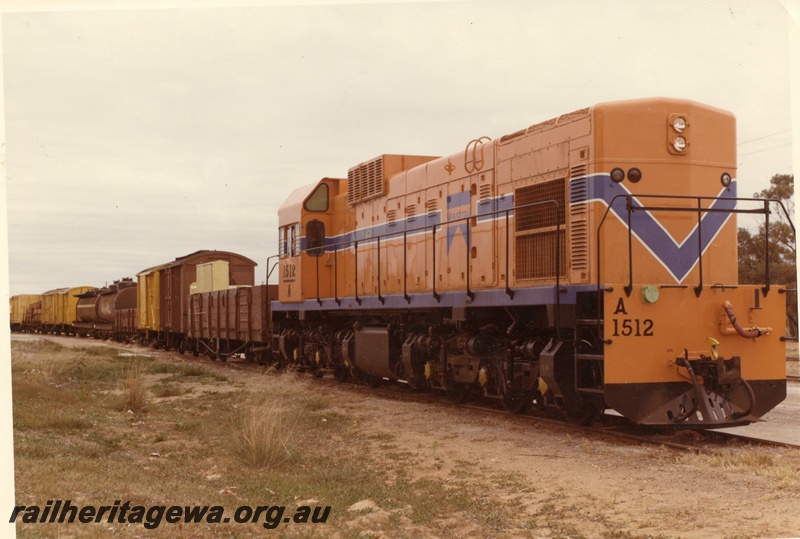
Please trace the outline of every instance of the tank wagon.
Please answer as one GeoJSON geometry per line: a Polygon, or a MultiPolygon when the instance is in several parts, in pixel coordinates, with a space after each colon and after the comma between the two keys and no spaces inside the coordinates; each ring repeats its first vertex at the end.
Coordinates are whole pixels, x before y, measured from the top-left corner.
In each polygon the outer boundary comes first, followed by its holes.
{"type": "Polygon", "coordinates": [[[112,337],[118,340],[124,340],[132,338],[136,332],[136,326],[127,322],[125,317],[120,317],[119,312],[135,310],[137,305],[137,285],[130,277],[114,282],[111,286],[94,289],[78,295],[76,310],[77,318],[73,325],[74,331],[81,335],[107,339],[112,337]]]}
{"type": "Polygon", "coordinates": [[[608,407],[638,424],[713,427],[753,422],[785,398],[785,287],[741,285],[737,280],[737,212],[769,214],[769,204],[759,200],[753,209],[737,195],[735,118],[727,112],[692,101],[659,98],[600,104],[554,118],[496,139],[476,138],[462,151],[441,157],[385,154],[349,169],[347,178],[325,178],[294,191],[279,210],[279,298],[272,302],[273,347],[283,360],[340,377],[354,376],[376,384],[385,379],[406,383],[415,388],[442,390],[458,402],[475,395],[498,399],[511,411],[520,412],[532,405],[558,408],[575,422],[589,423],[608,407]]]}

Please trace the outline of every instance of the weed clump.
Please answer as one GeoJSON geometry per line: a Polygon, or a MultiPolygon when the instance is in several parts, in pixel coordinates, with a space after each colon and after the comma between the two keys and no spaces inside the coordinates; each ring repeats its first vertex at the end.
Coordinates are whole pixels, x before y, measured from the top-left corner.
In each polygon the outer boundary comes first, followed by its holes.
{"type": "Polygon", "coordinates": [[[136,362],[128,368],[125,376],[122,381],[122,398],[121,411],[129,411],[138,414],[147,412],[148,402],[144,380],[144,370],[140,362],[136,362]]]}
{"type": "Polygon", "coordinates": [[[294,457],[294,439],[297,425],[305,410],[302,402],[295,397],[291,391],[274,384],[274,391],[251,398],[235,407],[231,424],[231,435],[232,451],[244,464],[259,469],[269,469],[277,467],[294,457]]]}

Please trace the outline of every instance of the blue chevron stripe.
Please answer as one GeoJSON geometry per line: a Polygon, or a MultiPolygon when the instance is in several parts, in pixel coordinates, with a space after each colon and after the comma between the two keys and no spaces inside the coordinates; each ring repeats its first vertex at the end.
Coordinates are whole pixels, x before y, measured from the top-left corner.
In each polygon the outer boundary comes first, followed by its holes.
{"type": "MultiPolygon", "coordinates": [[[[633,211],[631,218],[632,233],[641,243],[662,265],[672,276],[680,284],[698,263],[698,238],[702,235],[702,244],[699,250],[704,254],[732,214],[725,212],[710,212],[703,214],[700,222],[701,230],[697,226],[680,242],[675,240],[672,236],[649,211],[633,211]]],[[[611,212],[627,227],[626,196],[631,194],[624,185],[613,182],[608,174],[596,174],[588,177],[588,201],[601,201],[607,206],[611,205],[611,212]]],[[[736,181],[727,188],[723,188],[709,208],[730,211],[736,207],[736,181]]],[[[656,199],[650,199],[644,204],[633,194],[633,204],[639,207],[654,206],[656,199]]]]}

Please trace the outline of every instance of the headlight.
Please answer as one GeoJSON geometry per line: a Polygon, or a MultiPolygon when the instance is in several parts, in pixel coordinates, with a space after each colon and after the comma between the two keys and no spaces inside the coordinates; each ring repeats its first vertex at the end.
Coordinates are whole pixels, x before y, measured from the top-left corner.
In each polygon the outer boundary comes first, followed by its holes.
{"type": "Polygon", "coordinates": [[[616,183],[619,183],[623,181],[625,176],[625,171],[620,168],[613,168],[610,174],[611,179],[616,183]]]}
{"type": "Polygon", "coordinates": [[[729,187],[732,181],[732,178],[730,174],[726,172],[722,174],[720,180],[721,182],[724,187],[729,187]]]}
{"type": "Polygon", "coordinates": [[[642,177],[642,173],[641,173],[640,169],[634,167],[634,168],[629,169],[627,175],[629,181],[633,183],[636,183],[640,181],[642,177]]]}
{"type": "Polygon", "coordinates": [[[681,117],[682,116],[678,116],[673,119],[672,126],[676,132],[681,133],[686,129],[687,125],[685,118],[681,117]]]}
{"type": "Polygon", "coordinates": [[[685,138],[681,136],[673,138],[672,144],[673,148],[678,152],[684,152],[687,146],[687,142],[685,138]]]}

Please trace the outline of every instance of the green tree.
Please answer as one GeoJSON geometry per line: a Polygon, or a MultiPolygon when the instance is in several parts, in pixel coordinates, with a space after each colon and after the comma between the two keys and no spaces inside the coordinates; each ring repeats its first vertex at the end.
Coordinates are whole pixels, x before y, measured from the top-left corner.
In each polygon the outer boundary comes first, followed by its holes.
{"type": "MultiPolygon", "coordinates": [[[[795,291],[797,286],[796,251],[796,238],[790,219],[794,214],[794,175],[777,174],[770,179],[770,187],[754,194],[755,198],[781,201],[783,208],[777,202],[770,204],[769,229],[769,283],[784,286],[795,291]]],[[[765,284],[766,266],[765,262],[767,242],[766,233],[766,222],[764,218],[755,234],[744,228],[738,228],[738,250],[739,282],[743,284],[765,284]]],[[[797,335],[798,319],[797,293],[787,293],[787,331],[792,335],[797,335]]]]}

